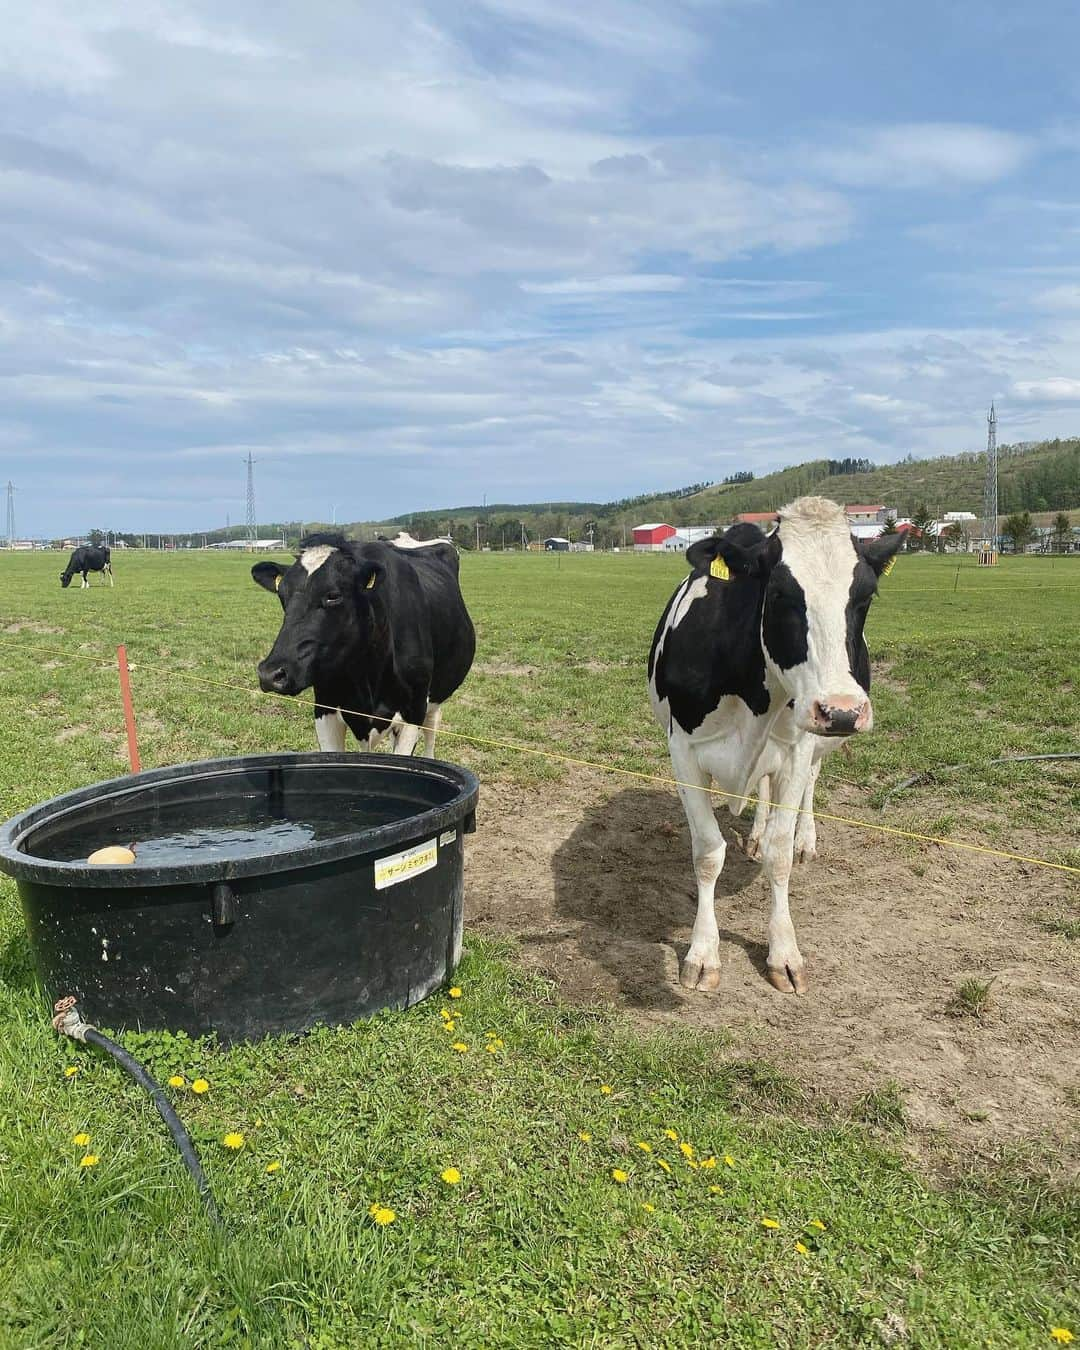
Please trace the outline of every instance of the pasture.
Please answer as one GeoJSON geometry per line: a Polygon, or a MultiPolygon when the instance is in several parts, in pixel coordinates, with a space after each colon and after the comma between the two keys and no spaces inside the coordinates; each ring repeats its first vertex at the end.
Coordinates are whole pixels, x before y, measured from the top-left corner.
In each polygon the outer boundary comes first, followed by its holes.
{"type": "MultiPolygon", "coordinates": [[[[224,1050],[178,1037],[128,1035],[124,1042],[167,1079],[196,1138],[231,1233],[223,1244],[206,1227],[185,1174],[150,1105],[110,1062],[57,1040],[35,993],[13,884],[0,886],[0,1345],[174,1346],[538,1345],[1047,1345],[1054,1326],[1080,1333],[1076,972],[1080,918],[1075,875],[824,821],[818,860],[793,877],[792,906],[813,983],[805,1001],[773,993],[760,975],[767,908],[763,879],[732,847],[717,890],[726,980],[717,996],[683,994],[674,970],[692,921],[692,869],[682,812],[667,777],[663,739],[648,714],[643,667],[653,626],[684,565],[675,557],[466,555],[461,583],[479,632],[477,667],[446,711],[438,752],[479,772],[482,799],[466,862],[467,956],[457,978],[462,996],[305,1039],[224,1050]]],[[[1077,762],[987,765],[991,757],[1076,751],[1080,573],[1075,559],[1018,558],[982,572],[967,558],[900,558],[868,619],[877,731],[828,762],[817,799],[820,811],[1079,866],[1077,762]],[[915,773],[932,776],[898,796],[889,791],[915,773]]],[[[115,554],[116,589],[60,590],[58,554],[0,558],[2,815],[126,768],[114,647],[128,645],[144,765],[315,745],[308,708],[255,692],[254,668],[277,632],[278,604],[250,582],[246,557],[115,554]]],[[[729,841],[747,825],[721,815],[729,841]]]]}

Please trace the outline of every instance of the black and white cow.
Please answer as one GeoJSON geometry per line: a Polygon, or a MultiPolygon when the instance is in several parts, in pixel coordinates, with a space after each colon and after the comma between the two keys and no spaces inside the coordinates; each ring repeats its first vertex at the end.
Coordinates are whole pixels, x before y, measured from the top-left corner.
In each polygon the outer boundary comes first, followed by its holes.
{"type": "Polygon", "coordinates": [[[845,737],[871,729],[870,666],[862,628],[880,576],[903,540],[899,535],[854,542],[841,507],[822,497],[805,497],[782,509],[778,527],[766,536],[756,526],[738,523],[722,535],[694,543],[685,555],[693,570],[671,598],[656,630],[649,659],[650,694],[655,717],[668,735],[671,761],[691,833],[699,906],[680,981],[687,987],[714,991],[720,984],[719,938],[713,894],[727,851],[707,789],[714,780],[738,815],[750,795],[760,797],[747,851],[761,858],[772,894],[767,967],[770,981],[779,991],[804,993],[808,982],[789,912],[788,889],[794,854],[809,860],[816,850],[812,798],[822,758],[845,737]]]}
{"type": "Polygon", "coordinates": [[[70,556],[66,569],[60,574],[62,587],[67,588],[75,574],[81,573],[82,577],[81,589],[89,587],[88,572],[103,572],[103,585],[106,579],[113,586],[113,576],[111,562],[111,549],[107,546],[83,546],[76,547],[70,556]]]}
{"type": "Polygon", "coordinates": [[[458,584],[459,558],[454,546],[441,541],[402,547],[390,542],[354,543],[337,534],[317,534],[302,540],[299,557],[290,567],[264,560],[251,568],[255,582],[279,596],[285,617],[271,652],[257,667],[262,690],[291,696],[314,687],[316,735],[321,750],[344,750],[346,728],[372,749],[386,732],[395,753],[411,755],[422,730],[425,754],[432,755],[442,704],[458,689],[470,669],[475,651],[475,632],[458,584]]]}

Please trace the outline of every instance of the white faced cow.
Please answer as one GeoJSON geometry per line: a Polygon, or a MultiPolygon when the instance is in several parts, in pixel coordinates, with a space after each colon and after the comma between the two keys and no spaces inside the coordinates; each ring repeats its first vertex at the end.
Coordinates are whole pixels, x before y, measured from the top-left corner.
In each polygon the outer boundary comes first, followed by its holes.
{"type": "Polygon", "coordinates": [[[699,904],[680,980],[687,987],[714,991],[720,985],[719,940],[713,894],[727,851],[707,788],[713,782],[736,798],[729,804],[736,815],[754,793],[782,809],[758,808],[747,851],[761,857],[772,895],[767,966],[770,981],[779,991],[804,993],[808,982],[789,912],[788,888],[794,853],[808,859],[814,855],[813,794],[821,760],[844,737],[872,729],[869,658],[863,637],[864,622],[880,576],[902,541],[901,535],[854,542],[840,505],[820,497],[806,497],[781,510],[779,526],[767,536],[751,524],[737,524],[722,535],[695,543],[686,552],[693,573],[677,588],[658,625],[649,658],[650,695],[655,716],[667,734],[672,764],[691,833],[699,904]]]}
{"type": "Polygon", "coordinates": [[[60,574],[61,586],[67,588],[75,574],[81,573],[82,581],[80,589],[89,587],[88,572],[102,572],[103,585],[106,579],[113,586],[113,578],[111,562],[111,549],[107,546],[89,546],[83,545],[77,547],[71,554],[66,569],[60,574]]]}
{"type": "Polygon", "coordinates": [[[346,726],[372,749],[387,732],[395,753],[412,754],[422,729],[425,755],[432,755],[441,705],[462,683],[472,664],[476,636],[459,588],[457,549],[441,540],[403,550],[388,542],[356,543],[334,534],[319,534],[303,539],[298,560],[288,567],[266,560],[251,568],[255,582],[278,595],[285,615],[272,651],[257,667],[262,690],[291,696],[314,687],[316,735],[321,750],[344,750],[346,726]]]}

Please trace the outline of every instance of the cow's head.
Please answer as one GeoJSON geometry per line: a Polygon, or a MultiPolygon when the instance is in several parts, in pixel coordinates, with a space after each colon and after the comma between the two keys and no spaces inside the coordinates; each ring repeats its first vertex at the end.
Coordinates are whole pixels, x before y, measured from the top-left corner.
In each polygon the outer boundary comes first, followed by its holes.
{"type": "Polygon", "coordinates": [[[800,498],[780,512],[780,526],[766,537],[747,526],[735,526],[724,535],[694,544],[686,555],[695,567],[710,566],[717,557],[729,579],[756,578],[764,588],[761,628],[763,654],[771,680],[793,703],[797,726],[822,736],[845,736],[872,728],[873,716],[869,693],[869,667],[863,636],[865,619],[880,575],[903,541],[900,535],[881,536],[871,541],[853,540],[841,507],[822,497],[800,498]]]}
{"type": "Polygon", "coordinates": [[[69,586],[72,579],[73,573],[66,570],[60,573],[60,581],[63,588],[67,588],[69,586]]]}
{"type": "Polygon", "coordinates": [[[303,541],[298,559],[289,567],[265,560],[252,566],[252,577],[259,586],[277,593],[284,612],[282,625],[271,652],[258,666],[260,686],[265,691],[294,696],[318,681],[326,684],[338,670],[345,671],[353,657],[367,645],[374,621],[373,604],[385,571],[381,563],[357,556],[341,536],[314,536],[303,541]]]}

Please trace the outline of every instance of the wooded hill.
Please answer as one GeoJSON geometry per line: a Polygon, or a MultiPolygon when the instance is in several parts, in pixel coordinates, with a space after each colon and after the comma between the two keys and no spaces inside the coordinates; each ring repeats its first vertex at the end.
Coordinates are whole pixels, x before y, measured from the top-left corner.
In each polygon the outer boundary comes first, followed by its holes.
{"type": "MultiPolygon", "coordinates": [[[[952,510],[967,510],[981,516],[986,453],[967,453],[879,466],[860,461],[851,473],[852,461],[815,460],[747,481],[703,484],[601,504],[575,502],[475,505],[400,515],[382,523],[382,529],[406,528],[419,535],[450,532],[460,544],[476,547],[478,521],[480,542],[497,548],[519,542],[522,521],[531,539],[555,535],[584,539],[591,523],[598,548],[618,544],[635,524],[661,520],[674,525],[705,524],[724,525],[740,512],[775,510],[799,495],[820,494],[844,503],[882,504],[910,517],[923,504],[934,518],[952,510]]],[[[1045,512],[1080,508],[1080,439],[1055,440],[999,448],[999,510],[1002,515],[1017,511],[1045,512]]],[[[745,481],[749,470],[731,476],[745,481]]]]}

